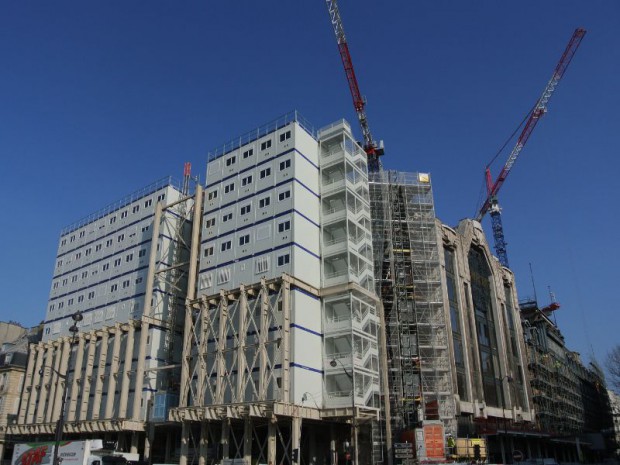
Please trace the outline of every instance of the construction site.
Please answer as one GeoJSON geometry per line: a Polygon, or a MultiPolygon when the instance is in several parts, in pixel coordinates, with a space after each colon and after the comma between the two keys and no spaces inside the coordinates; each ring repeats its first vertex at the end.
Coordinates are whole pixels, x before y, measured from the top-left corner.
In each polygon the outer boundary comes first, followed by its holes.
{"type": "Polygon", "coordinates": [[[539,308],[536,300],[520,301],[515,276],[509,265],[498,195],[585,35],[584,28],[574,31],[543,92],[519,129],[516,143],[495,180],[487,164],[485,198],[475,217],[447,226],[436,215],[431,173],[395,171],[384,166],[385,146],[372,135],[336,0],[326,0],[361,137],[344,118],[317,129],[296,110],[229,140],[208,153],[204,183],[197,180],[186,163],[182,183],[162,179],[62,230],[40,342],[30,343],[19,407],[4,430],[0,460],[9,457],[16,443],[104,440],[148,463],[191,465],[407,465],[454,462],[507,464],[548,459],[569,463],[603,460],[612,447],[602,434],[611,419],[603,372],[596,366],[584,366],[578,354],[569,350],[552,316],[560,304],[539,308]],[[487,213],[492,220],[493,252],[481,224],[487,213]]]}

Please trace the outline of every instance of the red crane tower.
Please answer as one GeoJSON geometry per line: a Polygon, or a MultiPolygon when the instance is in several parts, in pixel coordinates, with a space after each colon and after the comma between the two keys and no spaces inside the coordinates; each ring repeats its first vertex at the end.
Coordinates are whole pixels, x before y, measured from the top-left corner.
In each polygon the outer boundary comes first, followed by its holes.
{"type": "Polygon", "coordinates": [[[515,146],[509,156],[503,168],[493,183],[490,171],[490,164],[486,166],[485,174],[487,187],[487,197],[476,217],[476,221],[480,221],[488,211],[492,220],[492,227],[495,244],[495,249],[501,264],[509,267],[501,217],[501,209],[498,203],[497,195],[516,161],[520,153],[540,119],[547,111],[547,104],[555,89],[564,74],[586,33],[586,29],[578,28],[573,34],[553,73],[551,78],[529,116],[515,146]]]}
{"type": "Polygon", "coordinates": [[[368,158],[368,170],[374,172],[378,171],[382,168],[378,157],[384,154],[384,150],[382,142],[377,143],[373,138],[370,129],[365,111],[366,100],[361,94],[357,80],[345,35],[343,25],[336,0],[326,0],[326,4],[329,12],[331,21],[336,37],[341,58],[344,68],[352,98],[354,107],[361,127],[363,138],[363,146],[368,158]]]}

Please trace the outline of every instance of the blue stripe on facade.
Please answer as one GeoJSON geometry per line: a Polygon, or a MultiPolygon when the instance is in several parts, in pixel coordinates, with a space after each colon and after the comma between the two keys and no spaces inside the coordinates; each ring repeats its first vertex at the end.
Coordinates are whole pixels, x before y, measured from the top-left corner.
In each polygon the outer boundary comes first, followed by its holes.
{"type": "Polygon", "coordinates": [[[294,323],[291,323],[290,327],[293,328],[297,328],[311,334],[322,338],[324,336],[320,333],[305,327],[298,325],[294,323]]]}
{"type": "Polygon", "coordinates": [[[323,374],[324,373],[323,370],[318,369],[310,367],[300,364],[293,362],[291,362],[290,365],[292,367],[300,368],[306,370],[314,372],[319,374],[323,374]]]}
{"type": "Polygon", "coordinates": [[[291,290],[293,290],[297,292],[299,292],[315,300],[319,301],[321,299],[320,298],[299,287],[294,285],[291,285],[291,290]]]}

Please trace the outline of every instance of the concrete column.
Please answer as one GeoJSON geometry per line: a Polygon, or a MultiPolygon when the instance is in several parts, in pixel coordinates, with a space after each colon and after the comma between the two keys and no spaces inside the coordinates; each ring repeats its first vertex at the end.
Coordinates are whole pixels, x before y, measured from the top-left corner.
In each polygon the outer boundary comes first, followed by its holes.
{"type": "Polygon", "coordinates": [[[60,371],[60,365],[63,358],[64,341],[61,339],[54,342],[54,358],[53,369],[56,370],[49,374],[52,378],[50,382],[49,401],[48,406],[46,410],[44,423],[49,423],[56,419],[54,412],[57,407],[56,405],[60,397],[57,396],[57,390],[62,394],[62,386],[65,381],[58,377],[57,373],[64,373],[60,371]]]}
{"type": "MultiPolygon", "coordinates": [[[[124,359],[121,391],[119,405],[119,411],[118,418],[125,418],[127,414],[128,404],[128,398],[129,388],[131,381],[134,340],[135,329],[132,321],[130,321],[126,341],[125,355],[124,359]]],[[[134,396],[135,399],[138,396],[134,396]]]]}
{"type": "Polygon", "coordinates": [[[91,331],[89,335],[89,342],[84,378],[82,385],[82,395],[79,419],[82,420],[86,420],[88,413],[88,406],[90,398],[90,393],[92,384],[92,377],[94,362],[96,348],[97,338],[95,331],[91,331]]]}
{"type": "Polygon", "coordinates": [[[283,402],[288,403],[290,402],[290,325],[291,321],[290,300],[290,284],[286,278],[282,282],[281,296],[282,302],[282,324],[283,340],[281,341],[282,373],[281,372],[282,380],[281,384],[282,388],[281,393],[281,398],[283,402]]]}
{"type": "MultiPolygon", "coordinates": [[[[143,394],[144,379],[146,374],[145,369],[145,364],[147,343],[150,325],[143,316],[140,333],[138,356],[136,372],[135,373],[135,378],[134,401],[132,407],[132,418],[135,420],[140,420],[141,406],[141,402],[144,395],[144,400],[148,401],[148,396],[143,394]]],[[[170,331],[175,330],[170,327],[170,331]]],[[[151,295],[147,293],[146,295],[151,295]]]]}
{"type": "Polygon", "coordinates": [[[144,447],[143,460],[150,463],[151,455],[151,449],[153,442],[154,438],[155,428],[153,424],[149,422],[146,427],[144,447]]]}
{"type": "Polygon", "coordinates": [[[229,448],[230,428],[230,418],[226,418],[222,420],[221,442],[222,446],[222,458],[225,459],[229,458],[230,452],[229,448]]]}
{"type": "Polygon", "coordinates": [[[237,375],[236,396],[237,402],[245,402],[245,392],[246,380],[249,376],[246,373],[247,364],[245,352],[245,348],[247,337],[247,323],[249,319],[249,314],[251,310],[248,307],[247,293],[244,285],[240,285],[238,311],[238,347],[236,355],[237,363],[237,375]]]}
{"type": "Polygon", "coordinates": [[[79,395],[81,375],[82,366],[84,355],[84,343],[85,341],[83,335],[78,333],[77,337],[78,341],[76,357],[76,362],[74,366],[73,378],[70,395],[69,409],[67,417],[67,421],[71,422],[76,420],[77,399],[79,395]]]}
{"type": "Polygon", "coordinates": [[[25,374],[23,393],[20,405],[18,419],[18,424],[24,424],[26,417],[28,408],[30,404],[30,399],[32,392],[32,384],[34,369],[36,358],[36,345],[32,344],[29,344],[28,353],[29,351],[27,368],[25,374]]]}
{"type": "Polygon", "coordinates": [[[252,420],[249,415],[244,418],[244,424],[243,451],[245,464],[248,465],[252,463],[252,420]]]}
{"type": "MultiPolygon", "coordinates": [[[[291,420],[291,446],[292,450],[295,449],[299,449],[299,453],[301,454],[300,440],[301,436],[302,420],[300,416],[294,416],[291,420]]],[[[300,459],[298,463],[302,463],[300,459]]]]}
{"type": "Polygon", "coordinates": [[[114,415],[114,407],[116,400],[116,390],[117,378],[119,375],[120,351],[122,335],[122,331],[120,325],[117,323],[114,330],[114,339],[112,353],[112,357],[108,380],[106,405],[105,412],[105,419],[111,419],[114,415]]]}
{"type": "Polygon", "coordinates": [[[43,350],[42,343],[39,343],[34,351],[36,358],[32,380],[32,387],[26,419],[26,423],[33,423],[35,419],[36,408],[36,404],[40,390],[41,375],[40,374],[43,362],[43,350]]]}
{"type": "Polygon", "coordinates": [[[335,434],[334,425],[330,423],[330,465],[334,465],[336,464],[335,460],[336,454],[336,445],[335,434]]]}
{"type": "Polygon", "coordinates": [[[267,451],[267,458],[269,463],[276,465],[277,439],[276,432],[277,434],[277,429],[276,420],[272,418],[268,424],[267,451]]]}
{"type": "Polygon", "coordinates": [[[109,332],[105,329],[101,334],[100,353],[97,368],[97,373],[95,381],[95,392],[93,401],[92,420],[99,419],[101,410],[101,401],[103,390],[103,380],[106,370],[105,371],[106,365],[108,348],[109,332]]]}
{"type": "Polygon", "coordinates": [[[208,438],[209,426],[207,422],[203,421],[200,426],[199,455],[198,461],[198,465],[206,465],[207,461],[206,461],[208,450],[208,438]]]}
{"type": "Polygon", "coordinates": [[[138,453],[139,433],[135,431],[131,433],[130,453],[138,453]]]}
{"type": "Polygon", "coordinates": [[[187,465],[188,461],[189,444],[190,424],[186,421],[182,421],[182,427],[180,448],[180,452],[179,465],[187,465]]]}
{"type": "Polygon", "coordinates": [[[51,369],[52,365],[54,350],[53,344],[48,342],[43,349],[45,359],[43,365],[42,379],[40,393],[36,416],[36,422],[39,423],[43,422],[45,415],[50,409],[52,399],[50,395],[50,386],[52,371],[51,369]]]}

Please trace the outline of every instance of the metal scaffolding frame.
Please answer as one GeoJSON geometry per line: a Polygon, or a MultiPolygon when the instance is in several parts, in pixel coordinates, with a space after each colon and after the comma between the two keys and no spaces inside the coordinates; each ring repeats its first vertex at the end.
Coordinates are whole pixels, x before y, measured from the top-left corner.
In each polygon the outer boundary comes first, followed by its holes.
{"type": "Polygon", "coordinates": [[[398,439],[401,433],[430,420],[442,420],[448,432],[456,433],[455,404],[449,354],[447,326],[443,305],[441,275],[432,190],[429,176],[424,174],[383,171],[369,175],[377,293],[383,302],[386,325],[386,352],[388,368],[389,404],[391,411],[391,427],[394,438],[398,439]]]}

